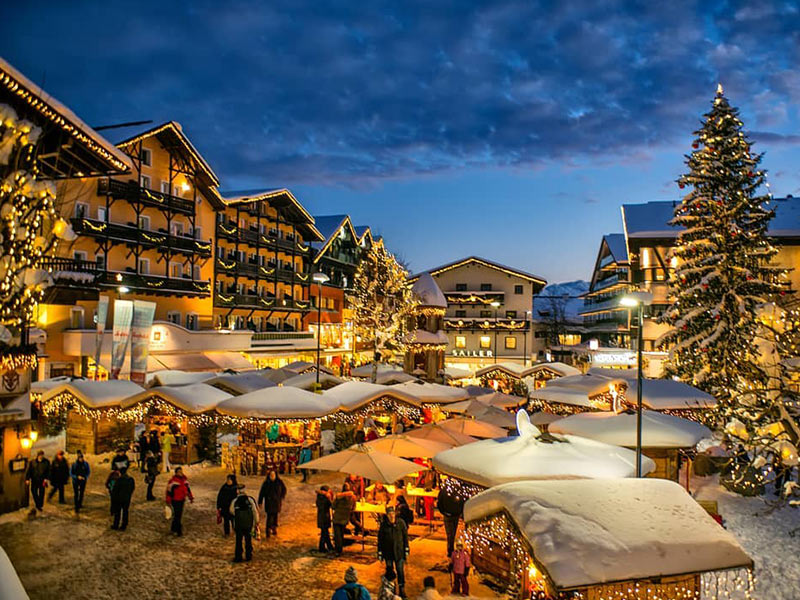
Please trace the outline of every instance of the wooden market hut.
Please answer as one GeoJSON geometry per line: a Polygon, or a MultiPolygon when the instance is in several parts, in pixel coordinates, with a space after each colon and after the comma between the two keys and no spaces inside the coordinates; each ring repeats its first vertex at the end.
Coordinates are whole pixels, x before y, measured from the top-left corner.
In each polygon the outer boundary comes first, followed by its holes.
{"type": "Polygon", "coordinates": [[[723,528],[688,494],[676,483],[663,479],[616,479],[529,481],[504,484],[482,492],[465,502],[464,515],[474,568],[505,587],[513,598],[551,600],[571,598],[645,600],[656,598],[722,598],[739,588],[752,591],[752,561],[731,534],[723,528]]]}
{"type": "Polygon", "coordinates": [[[122,439],[133,440],[134,424],[117,419],[122,402],[129,397],[142,392],[143,388],[129,380],[118,380],[100,381],[77,379],[49,388],[41,393],[40,405],[45,418],[61,414],[66,410],[66,452],[81,451],[88,454],[98,454],[115,450],[115,442],[122,439]]]}
{"type": "Polygon", "coordinates": [[[172,447],[169,460],[173,464],[192,464],[203,460],[203,435],[216,437],[216,423],[213,412],[218,403],[232,397],[231,394],[205,383],[197,383],[181,386],[161,386],[148,389],[128,398],[121,403],[119,419],[143,423],[146,431],[157,429],[161,435],[169,431],[174,435],[176,442],[172,447]]]}
{"type": "MultiPolygon", "coordinates": [[[[681,457],[690,458],[696,445],[703,439],[711,437],[711,431],[705,426],[694,421],[650,410],[643,410],[642,419],[642,453],[655,461],[656,468],[647,476],[678,481],[681,457]]],[[[630,409],[619,413],[607,412],[597,412],[576,414],[552,423],[549,430],[554,433],[575,435],[623,447],[636,449],[637,413],[630,409]]]]}
{"type": "Polygon", "coordinates": [[[582,372],[574,367],[561,362],[539,363],[531,366],[527,366],[512,362],[502,362],[484,367],[476,371],[475,377],[479,379],[481,385],[489,387],[505,393],[512,393],[516,391],[541,388],[549,381],[557,378],[578,375],[582,372]]]}
{"type": "Polygon", "coordinates": [[[628,383],[624,378],[612,378],[599,375],[588,374],[567,376],[551,380],[542,388],[532,390],[530,394],[529,409],[536,410],[543,410],[557,414],[565,415],[598,410],[605,411],[614,409],[615,399],[621,400],[623,392],[628,383]]]}
{"type": "Polygon", "coordinates": [[[388,432],[393,432],[398,421],[398,417],[406,417],[417,421],[422,415],[422,409],[423,403],[416,397],[400,389],[402,385],[387,386],[359,381],[349,381],[325,391],[323,395],[329,402],[337,406],[338,413],[335,418],[351,423],[357,426],[361,426],[365,417],[369,416],[377,422],[381,423],[388,432]]]}

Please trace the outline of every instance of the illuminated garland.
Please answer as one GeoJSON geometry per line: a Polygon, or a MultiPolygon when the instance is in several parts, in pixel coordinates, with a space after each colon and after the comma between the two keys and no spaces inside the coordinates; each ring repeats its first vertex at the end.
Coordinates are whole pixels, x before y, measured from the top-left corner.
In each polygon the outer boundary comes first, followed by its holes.
{"type": "Polygon", "coordinates": [[[210,283],[203,283],[193,282],[193,286],[199,291],[204,292],[209,292],[210,290],[210,283]]]}
{"type": "Polygon", "coordinates": [[[215,424],[216,420],[213,414],[205,413],[196,414],[185,411],[157,395],[153,395],[148,397],[135,405],[126,409],[117,411],[116,418],[122,421],[133,422],[144,422],[147,417],[159,416],[164,416],[181,419],[186,419],[192,425],[198,427],[206,426],[215,424]]]}
{"type": "Polygon", "coordinates": [[[304,275],[300,273],[296,273],[296,277],[302,281],[307,281],[309,277],[309,273],[304,275]]]}
{"type": "Polygon", "coordinates": [[[217,259],[218,264],[224,269],[227,270],[232,270],[236,266],[236,262],[234,261],[233,261],[229,263],[225,263],[222,259],[218,258],[217,259]]]}
{"type": "Polygon", "coordinates": [[[210,242],[206,242],[194,241],[195,245],[198,250],[203,251],[210,251],[212,246],[210,242]]]}
{"type": "Polygon", "coordinates": [[[466,320],[460,319],[457,322],[452,319],[446,319],[444,323],[446,328],[453,329],[476,329],[506,331],[514,331],[527,329],[528,323],[524,321],[517,322],[512,320],[507,322],[500,321],[494,322],[476,319],[470,319],[466,320]]]}
{"type": "Polygon", "coordinates": [[[301,251],[302,252],[306,252],[310,250],[310,246],[302,246],[302,244],[298,242],[297,245],[297,249],[301,251]]]}
{"type": "Polygon", "coordinates": [[[227,229],[223,223],[219,223],[218,225],[221,230],[226,234],[228,235],[232,235],[236,234],[238,228],[234,225],[231,229],[227,229]]]}
{"type": "Polygon", "coordinates": [[[440,317],[445,315],[446,310],[445,308],[422,306],[421,307],[417,306],[414,312],[418,315],[422,315],[428,317],[440,317]]]}
{"type": "Polygon", "coordinates": [[[145,232],[141,232],[142,237],[146,240],[153,243],[160,244],[164,242],[167,236],[152,235],[145,232]]]}
{"type": "Polygon", "coordinates": [[[266,299],[259,297],[259,300],[264,306],[269,307],[273,305],[274,303],[274,299],[270,299],[268,302],[266,299]]]}
{"type": "Polygon", "coordinates": [[[155,195],[146,188],[140,188],[141,190],[147,198],[161,204],[165,203],[165,197],[162,195],[155,195]]]}
{"type": "Polygon", "coordinates": [[[460,501],[465,501],[478,494],[486,490],[487,488],[472,483],[453,476],[442,473],[440,480],[440,488],[447,494],[460,501]]]}
{"type": "Polygon", "coordinates": [[[217,298],[222,302],[227,304],[232,302],[234,297],[233,295],[229,296],[225,296],[221,294],[217,294],[217,298]]]}
{"type": "Polygon", "coordinates": [[[414,352],[425,351],[444,351],[448,348],[448,344],[436,344],[416,342],[412,340],[407,342],[410,347],[409,350],[414,352]]]}
{"type": "Polygon", "coordinates": [[[275,273],[275,268],[269,269],[267,269],[262,266],[260,266],[260,271],[265,275],[271,275],[275,273]]]}
{"type": "Polygon", "coordinates": [[[390,414],[395,413],[403,417],[413,420],[421,418],[422,414],[420,408],[393,398],[383,397],[372,401],[366,405],[354,411],[350,412],[339,411],[325,418],[335,422],[353,424],[361,418],[379,413],[386,413],[390,414]]]}
{"type": "Polygon", "coordinates": [[[106,231],[107,225],[104,221],[98,225],[96,225],[87,219],[81,219],[81,225],[86,226],[90,229],[95,232],[101,232],[106,231]]]}
{"type": "Polygon", "coordinates": [[[473,294],[468,296],[454,295],[449,295],[445,294],[445,297],[448,303],[455,304],[479,304],[489,305],[496,300],[496,298],[488,297],[480,297],[473,294]]]}
{"type": "Polygon", "coordinates": [[[115,419],[120,412],[120,409],[116,407],[104,408],[92,408],[87,406],[77,397],[70,392],[65,391],[45,401],[41,402],[41,411],[44,416],[54,416],[62,414],[69,410],[71,410],[83,417],[94,420],[103,419],[115,419]]]}
{"type": "Polygon", "coordinates": [[[303,302],[295,300],[294,303],[297,308],[304,309],[308,307],[309,305],[309,303],[307,302],[303,302]]]}
{"type": "Polygon", "coordinates": [[[149,287],[154,288],[163,286],[164,282],[163,280],[152,280],[146,279],[145,282],[149,287]]]}
{"type": "Polygon", "coordinates": [[[35,345],[21,346],[10,346],[0,345],[0,371],[4,371],[22,369],[31,369],[36,368],[38,361],[35,345]]]}

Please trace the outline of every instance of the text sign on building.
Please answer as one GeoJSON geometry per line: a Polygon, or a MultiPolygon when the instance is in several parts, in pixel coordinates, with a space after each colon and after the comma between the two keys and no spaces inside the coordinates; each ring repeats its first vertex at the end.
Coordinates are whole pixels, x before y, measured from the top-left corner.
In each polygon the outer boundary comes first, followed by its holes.
{"type": "Polygon", "coordinates": [[[632,351],[622,351],[618,352],[596,352],[591,354],[591,359],[593,363],[600,365],[622,365],[629,366],[636,365],[637,360],[636,353],[632,351]]]}
{"type": "Polygon", "coordinates": [[[452,355],[459,357],[493,357],[493,353],[492,350],[474,350],[458,349],[454,349],[452,355]]]}

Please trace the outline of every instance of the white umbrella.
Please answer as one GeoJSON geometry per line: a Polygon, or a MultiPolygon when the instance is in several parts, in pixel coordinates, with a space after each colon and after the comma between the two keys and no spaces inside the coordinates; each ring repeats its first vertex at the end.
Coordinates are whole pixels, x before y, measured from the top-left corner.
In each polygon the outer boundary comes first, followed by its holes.
{"type": "Polygon", "coordinates": [[[477,401],[477,406],[471,407],[466,411],[467,416],[471,416],[476,420],[491,424],[504,429],[512,429],[516,427],[516,419],[513,414],[493,406],[487,406],[477,401]]]}
{"type": "Polygon", "coordinates": [[[492,392],[485,394],[476,396],[475,399],[488,405],[503,409],[516,408],[527,402],[526,398],[518,396],[506,394],[499,392],[492,392]]]}
{"type": "Polygon", "coordinates": [[[366,443],[365,445],[375,450],[396,456],[408,458],[431,458],[440,452],[453,448],[452,444],[431,440],[411,437],[405,434],[393,434],[366,443]]]}
{"type": "Polygon", "coordinates": [[[535,412],[530,415],[530,422],[535,425],[548,425],[554,422],[564,418],[563,416],[551,413],[542,411],[538,412],[535,412]]]}
{"type": "Polygon", "coordinates": [[[303,464],[303,468],[333,471],[357,475],[375,481],[380,481],[384,483],[393,483],[403,477],[412,473],[427,469],[428,468],[407,460],[382,452],[374,450],[365,445],[354,445],[344,450],[319,458],[303,464]]]}
{"type": "Polygon", "coordinates": [[[494,438],[505,437],[509,434],[504,429],[486,422],[467,418],[455,418],[440,422],[439,426],[447,430],[461,434],[479,438],[494,438]]]}
{"type": "Polygon", "coordinates": [[[476,438],[454,431],[446,429],[437,424],[428,424],[419,428],[408,431],[406,435],[416,438],[420,438],[445,443],[455,447],[465,445],[477,441],[476,438]]]}

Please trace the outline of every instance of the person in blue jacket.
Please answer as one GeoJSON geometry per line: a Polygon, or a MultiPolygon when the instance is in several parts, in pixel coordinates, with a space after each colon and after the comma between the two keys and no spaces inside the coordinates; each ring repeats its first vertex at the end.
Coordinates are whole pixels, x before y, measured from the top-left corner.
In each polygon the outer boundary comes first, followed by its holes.
{"type": "Polygon", "coordinates": [[[339,587],[334,593],[331,600],[371,600],[370,594],[366,588],[358,582],[358,578],[357,573],[354,567],[350,566],[346,571],[344,576],[345,584],[339,587]]]}
{"type": "Polygon", "coordinates": [[[302,473],[302,482],[307,482],[308,480],[309,470],[302,468],[303,464],[312,461],[312,453],[310,445],[308,441],[304,441],[301,449],[299,453],[298,466],[299,469],[302,473]]]}
{"type": "Polygon", "coordinates": [[[70,470],[74,494],[74,502],[76,514],[82,507],[85,489],[90,473],[90,468],[89,463],[85,460],[82,452],[78,451],[76,460],[73,463],[70,470]]]}

